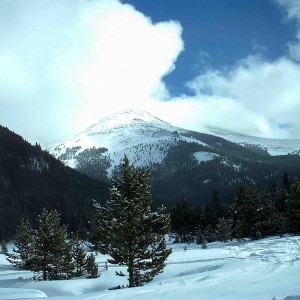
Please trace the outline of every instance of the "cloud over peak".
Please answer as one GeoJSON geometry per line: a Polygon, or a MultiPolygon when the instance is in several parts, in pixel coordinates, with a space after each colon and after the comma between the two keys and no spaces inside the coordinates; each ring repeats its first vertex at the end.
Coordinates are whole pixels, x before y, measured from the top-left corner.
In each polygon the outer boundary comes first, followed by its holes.
{"type": "Polygon", "coordinates": [[[296,30],[295,39],[288,44],[286,55],[273,61],[266,59],[259,55],[259,49],[263,49],[264,44],[256,48],[254,56],[250,51],[248,56],[225,69],[215,69],[211,67],[209,54],[199,47],[198,76],[186,83],[190,89],[192,96],[183,95],[178,97],[171,97],[163,78],[176,68],[176,60],[188,45],[183,44],[181,24],[175,20],[156,23],[130,5],[124,4],[117,0],[96,0],[92,1],[80,0],[0,0],[0,116],[1,124],[9,127],[33,142],[38,141],[45,146],[69,138],[106,115],[124,108],[146,110],[159,117],[176,125],[199,131],[206,125],[216,126],[247,134],[269,137],[300,137],[300,86],[300,7],[298,1],[286,0],[275,0],[285,13],[287,20],[293,20],[296,30]]]}

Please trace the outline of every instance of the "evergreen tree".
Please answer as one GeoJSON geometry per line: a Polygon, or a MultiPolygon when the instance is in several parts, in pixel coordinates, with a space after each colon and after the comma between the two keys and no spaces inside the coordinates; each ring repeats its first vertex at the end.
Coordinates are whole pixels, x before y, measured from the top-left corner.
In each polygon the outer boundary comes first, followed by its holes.
{"type": "Polygon", "coordinates": [[[273,202],[266,195],[260,194],[257,190],[252,188],[246,189],[245,187],[241,187],[238,192],[238,194],[234,201],[232,208],[232,214],[235,237],[239,239],[249,237],[253,239],[257,239],[271,235],[276,232],[276,221],[275,206],[273,202]]]}
{"type": "Polygon", "coordinates": [[[14,241],[15,246],[12,251],[12,253],[7,253],[7,260],[14,266],[21,270],[30,270],[30,261],[32,252],[33,232],[28,220],[23,221],[23,218],[20,224],[17,228],[14,241]]]}
{"type": "Polygon", "coordinates": [[[201,248],[203,249],[207,249],[208,245],[207,244],[207,240],[204,238],[201,244],[201,248]]]}
{"type": "Polygon", "coordinates": [[[211,204],[211,215],[210,224],[211,224],[213,228],[215,228],[218,222],[219,218],[221,218],[224,214],[224,209],[221,203],[219,192],[216,188],[213,192],[213,198],[211,204]]]}
{"type": "Polygon", "coordinates": [[[202,230],[200,228],[197,232],[196,237],[196,243],[199,245],[201,245],[206,241],[207,244],[206,238],[202,230]]]}
{"type": "Polygon", "coordinates": [[[207,241],[208,242],[212,242],[216,241],[216,235],[214,230],[210,224],[209,224],[205,230],[204,229],[204,234],[205,238],[207,241]]]}
{"type": "Polygon", "coordinates": [[[55,211],[51,211],[49,212],[44,209],[38,217],[38,227],[34,234],[34,238],[32,250],[31,270],[42,274],[42,280],[49,280],[64,278],[66,272],[64,264],[68,250],[66,242],[67,232],[66,227],[60,225],[60,221],[59,214],[55,211]]]}
{"type": "Polygon", "coordinates": [[[193,242],[194,236],[193,232],[195,229],[194,214],[193,208],[191,204],[187,198],[183,197],[176,203],[171,212],[171,220],[172,228],[175,232],[175,242],[186,243],[188,243],[193,242]]]}
{"type": "Polygon", "coordinates": [[[151,281],[154,276],[162,271],[164,267],[164,262],[171,252],[171,250],[166,248],[166,243],[164,235],[168,232],[170,223],[169,217],[165,213],[164,208],[160,208],[156,213],[151,213],[150,206],[152,201],[149,182],[150,174],[149,170],[142,171],[135,168],[130,164],[128,158],[125,156],[120,166],[121,175],[113,179],[113,186],[110,191],[111,197],[104,207],[97,205],[97,210],[98,242],[98,246],[100,253],[109,254],[112,258],[108,261],[113,264],[127,265],[129,277],[129,287],[141,286],[146,282],[151,281]]]}
{"type": "Polygon", "coordinates": [[[51,278],[49,279],[70,279],[74,277],[76,277],[75,270],[75,262],[73,258],[72,247],[72,242],[67,243],[65,242],[64,248],[64,252],[60,258],[56,259],[54,264],[53,265],[53,269],[55,269],[59,272],[52,272],[51,274],[51,278]]]}
{"type": "Polygon", "coordinates": [[[86,260],[86,264],[85,271],[87,278],[95,278],[99,277],[99,275],[98,266],[95,261],[95,257],[91,252],[91,254],[87,256],[86,260]]]}
{"type": "Polygon", "coordinates": [[[82,221],[82,219],[79,224],[77,234],[79,239],[85,241],[86,241],[88,237],[88,233],[87,229],[82,221]]]}
{"type": "Polygon", "coordinates": [[[83,248],[83,243],[81,242],[77,234],[70,242],[72,259],[73,261],[74,271],[74,275],[77,277],[81,276],[85,273],[84,272],[86,265],[86,254],[83,248]]]}
{"type": "Polygon", "coordinates": [[[232,222],[230,219],[220,218],[216,227],[216,235],[218,240],[222,242],[226,242],[232,240],[232,222]]]}

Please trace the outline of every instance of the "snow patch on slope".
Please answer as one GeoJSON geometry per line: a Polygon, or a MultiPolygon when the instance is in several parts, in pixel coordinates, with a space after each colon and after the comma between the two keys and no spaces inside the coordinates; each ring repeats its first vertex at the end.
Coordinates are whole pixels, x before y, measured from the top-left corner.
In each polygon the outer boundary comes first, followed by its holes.
{"type": "Polygon", "coordinates": [[[194,158],[196,159],[198,163],[205,162],[215,159],[217,157],[219,157],[219,155],[209,152],[202,151],[198,151],[193,154],[194,158]]]}

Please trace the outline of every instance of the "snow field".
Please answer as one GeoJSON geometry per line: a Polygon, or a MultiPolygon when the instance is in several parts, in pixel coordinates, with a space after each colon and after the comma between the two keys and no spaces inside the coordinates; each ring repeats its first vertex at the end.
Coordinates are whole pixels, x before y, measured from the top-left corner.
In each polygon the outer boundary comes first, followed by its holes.
{"type": "Polygon", "coordinates": [[[136,299],[149,300],[153,299],[180,300],[190,299],[205,300],[249,300],[285,300],[300,299],[300,237],[287,237],[282,238],[273,237],[256,241],[252,241],[221,243],[208,243],[208,249],[201,249],[200,245],[168,244],[174,251],[169,257],[164,272],[155,277],[153,281],[142,287],[129,289],[108,290],[110,287],[127,284],[127,278],[114,275],[116,271],[121,271],[126,275],[126,267],[108,265],[108,271],[104,269],[105,260],[109,257],[99,254],[96,259],[101,271],[101,277],[96,279],[86,279],[82,278],[62,281],[35,282],[29,278],[33,275],[29,272],[13,270],[2,254],[0,256],[0,299],[17,299],[26,298],[31,299],[47,296],[53,300],[58,299],[65,300],[78,299],[89,300],[106,299],[136,299]],[[183,250],[186,245],[187,251],[183,250]]]}

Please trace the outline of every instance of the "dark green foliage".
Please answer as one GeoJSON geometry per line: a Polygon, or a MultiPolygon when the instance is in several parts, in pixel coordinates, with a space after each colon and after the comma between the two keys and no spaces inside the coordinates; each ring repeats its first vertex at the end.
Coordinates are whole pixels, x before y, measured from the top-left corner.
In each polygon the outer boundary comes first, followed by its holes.
{"type": "Polygon", "coordinates": [[[205,239],[206,237],[207,242],[212,242],[216,241],[216,236],[215,231],[212,227],[211,224],[209,224],[204,231],[205,239]]]}
{"type": "MultiPolygon", "coordinates": [[[[201,139],[201,141],[208,144],[211,148],[208,148],[202,145],[180,141],[172,148],[171,148],[162,164],[154,167],[152,174],[153,197],[156,203],[165,203],[168,207],[172,207],[174,199],[178,199],[179,195],[184,195],[194,205],[202,205],[210,201],[212,192],[217,188],[222,197],[222,204],[230,203],[237,189],[240,185],[249,186],[254,186],[260,190],[268,189],[273,181],[279,182],[282,178],[282,173],[288,171],[290,177],[299,176],[300,155],[271,156],[261,149],[249,148],[238,145],[217,137],[195,133],[193,137],[201,139]],[[198,151],[205,151],[212,152],[218,155],[211,161],[196,163],[194,157],[194,153],[198,151]]],[[[217,224],[212,224],[213,227],[217,224]]]]}
{"type": "Polygon", "coordinates": [[[85,224],[90,218],[92,210],[91,198],[95,198],[99,201],[106,199],[109,193],[108,184],[94,180],[72,169],[65,166],[46,152],[41,150],[39,145],[34,146],[25,141],[19,136],[0,125],[0,240],[7,240],[12,238],[16,229],[16,224],[19,224],[22,218],[29,220],[33,227],[37,226],[36,218],[43,208],[50,210],[56,209],[61,215],[62,222],[68,225],[69,230],[75,232],[81,219],[85,224]]]}
{"type": "Polygon", "coordinates": [[[282,235],[285,233],[299,234],[300,206],[299,202],[300,196],[300,180],[289,181],[287,174],[284,174],[282,184],[277,186],[274,182],[268,193],[262,192],[252,187],[248,188],[241,186],[238,190],[229,210],[221,202],[217,192],[214,193],[213,200],[205,205],[205,207],[193,207],[189,201],[185,198],[177,202],[172,212],[172,228],[175,233],[175,242],[195,242],[200,244],[204,236],[207,242],[211,242],[218,240],[225,242],[232,239],[233,236],[239,240],[246,238],[258,239],[277,234],[282,235]],[[216,224],[216,217],[218,219],[216,224]]]}
{"type": "Polygon", "coordinates": [[[70,271],[65,269],[65,256],[69,249],[65,241],[67,237],[67,232],[66,227],[60,225],[60,221],[59,214],[55,211],[48,212],[44,209],[38,218],[38,227],[34,234],[33,244],[32,249],[31,270],[37,273],[41,273],[43,280],[51,280],[64,278],[66,273],[70,271]]]}
{"type": "Polygon", "coordinates": [[[59,270],[52,279],[70,279],[74,277],[78,277],[76,276],[75,267],[75,259],[74,261],[72,242],[67,243],[65,240],[64,247],[64,252],[61,257],[57,257],[54,265],[57,270],[59,270]]]}
{"type": "Polygon", "coordinates": [[[103,148],[97,148],[97,149],[94,147],[90,149],[85,149],[84,151],[80,152],[78,156],[77,157],[77,161],[78,163],[75,169],[82,173],[97,179],[106,180],[107,180],[107,172],[106,170],[111,166],[111,162],[109,158],[105,155],[102,155],[109,149],[103,148]]]}
{"type": "Polygon", "coordinates": [[[1,249],[0,253],[5,254],[5,256],[8,252],[8,250],[6,242],[3,240],[1,242],[1,249]]]}
{"type": "Polygon", "coordinates": [[[232,240],[232,222],[230,219],[220,218],[216,227],[216,236],[218,241],[225,242],[232,240]]]}
{"type": "Polygon", "coordinates": [[[13,248],[12,253],[7,253],[7,260],[15,267],[21,270],[30,270],[31,264],[30,265],[31,254],[32,250],[33,236],[32,237],[33,232],[28,220],[23,220],[22,218],[21,223],[17,228],[16,233],[14,240],[15,247],[13,248]]]}
{"type": "Polygon", "coordinates": [[[201,244],[201,248],[203,249],[207,249],[208,246],[207,243],[206,239],[204,238],[201,244]]]}
{"type": "Polygon", "coordinates": [[[233,224],[235,232],[235,235],[238,239],[248,237],[255,239],[262,237],[270,236],[276,232],[276,222],[275,218],[276,216],[274,203],[270,200],[268,196],[264,194],[260,194],[256,189],[246,189],[245,187],[241,187],[239,190],[237,195],[234,200],[232,210],[233,224]]]}
{"type": "Polygon", "coordinates": [[[184,243],[188,243],[193,242],[194,238],[194,232],[196,225],[194,222],[195,221],[194,214],[194,210],[191,204],[187,199],[188,198],[184,197],[178,201],[173,208],[171,212],[172,228],[176,233],[175,238],[175,242],[184,243]]]}
{"type": "Polygon", "coordinates": [[[77,235],[70,241],[70,245],[71,249],[70,250],[73,263],[74,274],[76,278],[77,277],[82,276],[86,267],[87,262],[86,261],[86,254],[83,248],[83,244],[82,242],[77,235]]]}
{"type": "Polygon", "coordinates": [[[299,236],[300,232],[300,181],[295,181],[297,182],[292,183],[290,188],[290,192],[288,192],[285,203],[285,210],[284,215],[285,213],[287,229],[289,233],[298,234],[299,236]]]}
{"type": "Polygon", "coordinates": [[[206,242],[207,244],[206,238],[202,230],[200,229],[199,229],[196,234],[196,243],[201,245],[205,243],[206,242]]]}
{"type": "Polygon", "coordinates": [[[86,227],[82,221],[82,219],[79,224],[77,234],[79,239],[85,241],[88,239],[88,231],[86,227]]]}
{"type": "MultiPolygon", "coordinates": [[[[18,226],[15,238],[15,247],[11,253],[7,253],[7,259],[14,266],[22,270],[29,270],[36,273],[35,278],[45,280],[68,279],[85,275],[87,266],[86,254],[83,248],[83,243],[76,234],[68,243],[66,240],[67,234],[66,227],[60,225],[60,221],[59,214],[55,211],[48,212],[44,209],[38,217],[38,228],[34,231],[32,230],[28,220],[24,221],[18,226]]],[[[91,261],[89,267],[91,270],[91,261]]]]}
{"type": "Polygon", "coordinates": [[[109,254],[112,258],[108,261],[113,264],[125,265],[128,267],[129,283],[129,287],[140,286],[149,281],[157,274],[163,271],[165,261],[171,252],[171,250],[166,248],[166,244],[164,235],[168,232],[170,223],[169,217],[165,213],[164,208],[159,208],[156,213],[152,213],[150,209],[151,201],[150,185],[148,184],[150,173],[148,170],[142,171],[133,167],[125,156],[120,166],[120,176],[115,178],[113,182],[113,186],[110,191],[111,195],[110,200],[102,207],[98,205],[92,226],[92,236],[94,244],[98,251],[105,254],[109,254]]]}
{"type": "Polygon", "coordinates": [[[219,192],[216,188],[213,192],[213,198],[210,204],[211,208],[211,218],[210,223],[215,229],[215,227],[217,224],[219,219],[223,216],[224,216],[224,208],[221,202],[221,200],[219,192]]]}
{"type": "Polygon", "coordinates": [[[86,261],[86,266],[85,273],[88,279],[89,278],[95,278],[99,277],[98,265],[97,265],[95,261],[95,257],[91,252],[91,254],[87,256],[86,261]]]}

